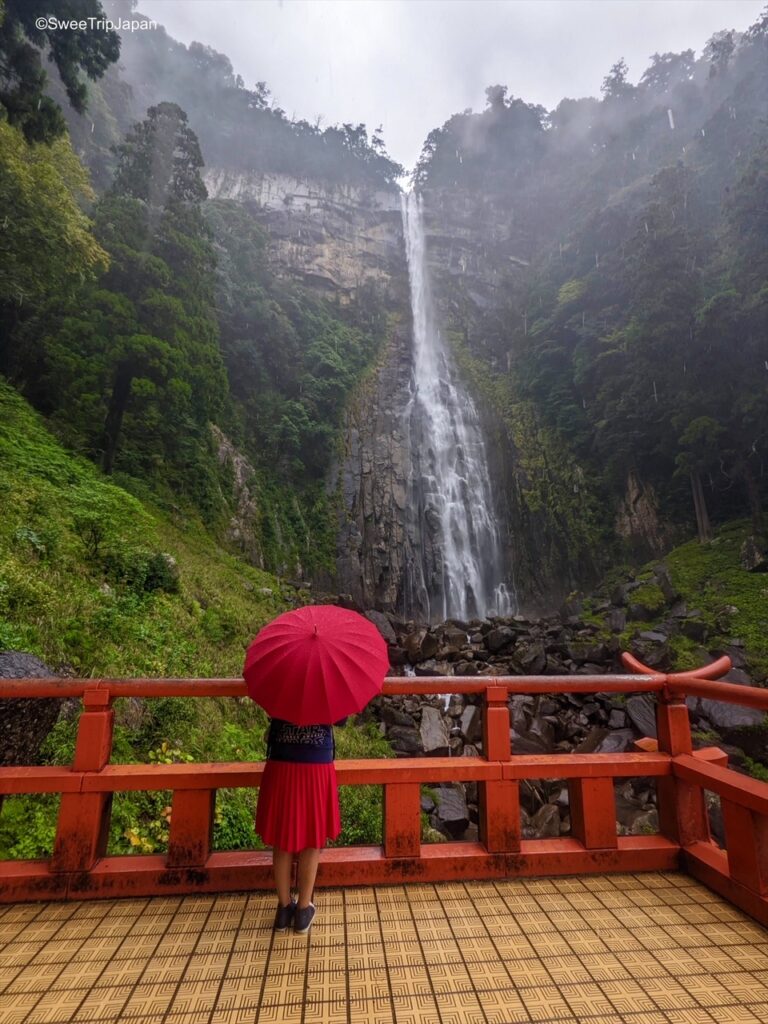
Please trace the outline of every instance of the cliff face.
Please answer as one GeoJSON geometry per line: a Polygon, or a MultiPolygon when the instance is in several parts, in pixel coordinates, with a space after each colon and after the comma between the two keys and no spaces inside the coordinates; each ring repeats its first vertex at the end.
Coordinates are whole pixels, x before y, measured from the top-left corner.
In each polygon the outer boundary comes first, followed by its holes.
{"type": "Polygon", "coordinates": [[[403,269],[403,255],[399,199],[396,193],[341,185],[334,187],[283,175],[253,175],[213,168],[206,170],[205,181],[210,197],[236,200],[249,205],[270,235],[270,261],[279,274],[295,277],[304,284],[344,302],[366,281],[374,281],[383,288],[391,301],[398,302],[403,269]]]}
{"type": "MultiPolygon", "coordinates": [[[[412,350],[408,277],[398,194],[343,186],[331,187],[306,179],[209,169],[205,181],[212,198],[232,199],[247,205],[269,236],[269,259],[276,272],[345,303],[365,281],[375,282],[387,299],[393,323],[387,348],[345,412],[340,451],[327,483],[337,506],[337,552],[335,572],[318,581],[321,587],[347,595],[360,606],[419,616],[419,602],[412,570],[419,549],[438,567],[441,553],[435,550],[433,524],[414,513],[409,413],[412,396],[412,350]]],[[[574,484],[558,480],[558,467],[546,468],[544,482],[531,480],[531,464],[541,462],[536,431],[511,422],[468,380],[484,422],[490,473],[504,553],[522,609],[549,612],[573,589],[588,584],[595,569],[589,554],[570,542],[568,524],[547,500],[550,482],[572,495],[574,484]]],[[[534,243],[511,201],[454,190],[433,190],[425,195],[428,261],[442,330],[464,336],[469,349],[483,360],[483,316],[502,308],[505,294],[523,280],[534,243]]],[[[619,532],[628,538],[648,527],[625,515],[619,532]]],[[[569,497],[572,515],[579,515],[578,498],[569,497]]],[[[494,372],[504,372],[506,367],[491,366],[494,372]]]]}

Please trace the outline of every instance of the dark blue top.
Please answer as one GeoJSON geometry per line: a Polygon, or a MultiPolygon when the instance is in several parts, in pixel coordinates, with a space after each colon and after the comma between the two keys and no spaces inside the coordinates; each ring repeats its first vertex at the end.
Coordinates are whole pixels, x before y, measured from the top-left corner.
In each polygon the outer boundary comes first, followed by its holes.
{"type": "MultiPolygon", "coordinates": [[[[267,735],[267,758],[272,760],[305,763],[330,763],[334,761],[335,747],[332,725],[317,724],[301,726],[275,718],[271,722],[267,735]]],[[[345,719],[336,724],[344,724],[345,719]]]]}

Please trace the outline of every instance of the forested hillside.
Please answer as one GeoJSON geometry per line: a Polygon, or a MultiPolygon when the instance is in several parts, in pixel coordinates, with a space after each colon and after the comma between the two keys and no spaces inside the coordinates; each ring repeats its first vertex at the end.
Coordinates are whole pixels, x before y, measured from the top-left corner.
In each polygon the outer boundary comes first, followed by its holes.
{"type": "Polygon", "coordinates": [[[484,225],[476,232],[474,277],[443,267],[443,308],[477,380],[505,417],[511,437],[531,466],[527,485],[561,506],[562,553],[575,560],[589,547],[618,554],[614,531],[648,512],[646,537],[635,537],[641,550],[658,552],[695,530],[706,541],[714,522],[748,514],[758,535],[764,530],[763,510],[768,492],[768,219],[768,12],[743,35],[725,30],[712,38],[703,53],[657,54],[633,86],[625,63],[618,60],[604,79],[601,98],[565,99],[551,112],[510,96],[502,85],[488,88],[485,112],[457,114],[429,135],[414,176],[435,209],[435,233],[441,233],[457,210],[472,231],[463,203],[484,225]],[[567,493],[543,475],[530,448],[547,436],[551,467],[564,449],[580,470],[572,489],[581,493],[570,510],[567,493]],[[583,529],[585,511],[593,518],[589,532],[583,529]]]}

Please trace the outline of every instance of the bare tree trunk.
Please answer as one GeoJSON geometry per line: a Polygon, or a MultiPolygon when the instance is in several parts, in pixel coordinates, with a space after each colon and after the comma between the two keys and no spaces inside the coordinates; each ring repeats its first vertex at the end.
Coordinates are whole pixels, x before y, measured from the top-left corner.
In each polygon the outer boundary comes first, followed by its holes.
{"type": "Polygon", "coordinates": [[[752,526],[752,533],[756,536],[762,536],[764,526],[761,501],[758,486],[751,468],[748,464],[744,464],[743,475],[749,503],[752,526]]]}
{"type": "Polygon", "coordinates": [[[103,451],[102,460],[102,469],[105,474],[112,475],[124,413],[128,403],[133,377],[133,371],[125,366],[118,366],[115,377],[109,406],[104,426],[102,446],[103,451]]]}
{"type": "Polygon", "coordinates": [[[697,524],[698,538],[701,544],[708,543],[712,538],[711,527],[702,484],[699,472],[691,472],[691,479],[692,492],[697,524]]]}

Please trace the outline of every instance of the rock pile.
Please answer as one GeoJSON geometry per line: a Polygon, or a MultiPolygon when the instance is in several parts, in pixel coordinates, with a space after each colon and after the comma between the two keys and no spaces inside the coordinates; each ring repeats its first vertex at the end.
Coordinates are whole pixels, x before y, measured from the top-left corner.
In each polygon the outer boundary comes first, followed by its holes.
{"type": "MultiPolygon", "coordinates": [[[[663,564],[649,577],[620,584],[609,596],[597,596],[587,614],[581,601],[570,601],[559,614],[535,619],[518,615],[466,622],[454,620],[427,627],[376,611],[364,612],[387,640],[394,674],[423,676],[594,675],[624,671],[619,656],[627,648],[645,663],[662,671],[673,668],[672,638],[679,634],[699,644],[700,665],[727,653],[734,666],[727,679],[745,685],[753,684],[743,643],[736,638],[724,646],[707,648],[710,626],[699,611],[682,603],[663,564]]],[[[656,734],[654,702],[649,695],[596,694],[514,695],[508,702],[513,753],[620,752],[628,750],[635,739],[656,734]]],[[[398,756],[466,756],[482,752],[482,714],[479,696],[454,694],[446,697],[392,696],[373,702],[371,712],[398,756]]],[[[733,768],[742,766],[747,757],[768,762],[768,729],[763,712],[717,701],[688,698],[694,739],[697,746],[718,745],[728,751],[733,768]]],[[[431,829],[446,838],[472,838],[477,835],[478,809],[476,784],[433,786],[421,801],[431,829]]],[[[564,782],[542,780],[520,785],[524,836],[537,837],[568,834],[568,789],[564,782]]],[[[619,834],[635,834],[657,830],[654,780],[630,779],[617,784],[617,825],[619,834]]]]}

